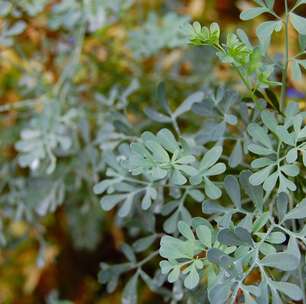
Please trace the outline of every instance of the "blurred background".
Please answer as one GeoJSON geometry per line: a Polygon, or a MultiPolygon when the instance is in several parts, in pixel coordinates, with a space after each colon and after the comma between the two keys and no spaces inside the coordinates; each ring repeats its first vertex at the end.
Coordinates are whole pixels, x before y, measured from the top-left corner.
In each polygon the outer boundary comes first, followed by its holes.
{"type": "MultiPolygon", "coordinates": [[[[98,0],[94,1],[60,0],[0,0],[0,243],[0,303],[28,304],[33,303],[63,304],[67,303],[120,303],[121,284],[115,293],[108,295],[97,279],[100,262],[119,262],[125,260],[118,249],[121,243],[133,238],[136,223],[129,223],[128,228],[124,228],[115,220],[113,212],[105,213],[99,208],[99,199],[92,191],[93,185],[102,178],[104,165],[101,156],[103,150],[116,143],[117,138],[112,125],[104,123],[122,112],[130,123],[145,124],[143,110],[146,105],[156,103],[154,91],[161,79],[167,83],[167,92],[172,103],[180,102],[189,92],[215,83],[240,85],[226,66],[217,63],[214,52],[208,48],[189,47],[179,28],[185,23],[196,19],[204,24],[218,21],[224,34],[242,27],[255,42],[255,27],[266,15],[246,23],[239,21],[240,11],[251,5],[251,1],[219,0],[98,0]],[[39,156],[40,144],[26,145],[25,140],[36,138],[44,127],[53,137],[44,138],[46,151],[39,156]],[[57,137],[62,149],[54,152],[51,144],[57,137]],[[55,106],[53,100],[59,100],[61,105],[55,106]],[[38,168],[38,173],[33,174],[33,170],[38,168]],[[68,146],[73,148],[65,151],[68,146]]],[[[288,95],[293,99],[302,100],[305,93],[305,79],[299,82],[289,79],[288,95]]],[[[140,303],[163,303],[144,286],[140,293],[140,303]]],[[[270,55],[282,59],[282,36],[276,33],[270,55]]],[[[293,51],[297,42],[296,32],[290,31],[290,38],[293,51]]],[[[281,14],[284,6],[282,0],[277,0],[275,9],[281,14]]]]}

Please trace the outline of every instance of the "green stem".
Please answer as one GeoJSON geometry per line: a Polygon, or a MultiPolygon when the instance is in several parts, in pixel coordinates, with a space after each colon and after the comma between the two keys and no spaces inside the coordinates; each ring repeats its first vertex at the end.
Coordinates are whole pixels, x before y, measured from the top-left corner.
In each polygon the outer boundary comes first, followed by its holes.
{"type": "MultiPolygon", "coordinates": [[[[303,273],[302,271],[304,263],[303,264],[303,259],[301,258],[300,264],[297,271],[298,272],[299,284],[302,291],[303,297],[303,304],[306,304],[305,287],[303,275],[303,273]]],[[[294,233],[298,232],[297,231],[296,223],[294,219],[292,219],[292,228],[294,233]]],[[[289,198],[289,202],[290,210],[294,208],[293,203],[293,199],[291,195],[289,198]]]]}
{"type": "Polygon", "coordinates": [[[70,61],[65,67],[59,79],[55,85],[54,90],[54,96],[59,96],[62,89],[66,81],[71,81],[74,74],[75,74],[78,63],[79,64],[85,37],[86,31],[86,26],[85,19],[83,16],[82,18],[78,33],[76,37],[76,48],[74,49],[72,57],[70,61]]]}
{"type": "Polygon", "coordinates": [[[172,124],[176,132],[179,137],[181,136],[181,132],[178,124],[175,117],[171,117],[172,121],[172,124]]]}
{"type": "Polygon", "coordinates": [[[157,250],[153,252],[141,261],[136,264],[135,267],[135,268],[139,268],[143,266],[145,264],[151,260],[159,254],[159,250],[157,250]]]}
{"type": "Polygon", "coordinates": [[[254,94],[252,92],[252,89],[245,77],[243,75],[238,67],[234,66],[235,69],[239,75],[241,79],[245,85],[247,89],[252,93],[250,94],[254,94]]]}
{"type": "Polygon", "coordinates": [[[303,304],[306,304],[306,296],[304,280],[302,269],[303,269],[304,263],[303,259],[301,259],[301,261],[300,265],[298,269],[298,273],[300,284],[300,286],[302,290],[303,298],[302,297],[303,304]]]}
{"type": "Polygon", "coordinates": [[[302,4],[297,2],[291,9],[290,12],[292,12],[298,8],[298,7],[302,4]]]}
{"type": "MultiPolygon", "coordinates": [[[[233,68],[236,70],[244,84],[249,91],[250,91],[252,98],[254,101],[255,103],[256,96],[255,96],[253,91],[249,83],[245,77],[244,77],[239,68],[232,64],[233,68]]],[[[221,51],[225,54],[226,54],[226,50],[219,44],[215,46],[215,48],[221,51]]]]}
{"type": "MultiPolygon", "coordinates": [[[[160,183],[148,182],[136,179],[123,176],[117,175],[115,176],[122,178],[122,181],[130,182],[143,185],[151,186],[155,186],[159,187],[160,186],[168,188],[170,188],[174,186],[171,184],[164,184],[160,183]]],[[[180,188],[188,190],[197,189],[202,189],[202,185],[181,185],[180,188]]]]}
{"type": "Polygon", "coordinates": [[[43,95],[40,97],[35,99],[31,99],[19,101],[2,105],[0,107],[0,113],[12,110],[16,110],[24,108],[30,107],[30,108],[39,104],[39,105],[44,103],[47,101],[46,96],[47,95],[43,95]]]}
{"type": "Polygon", "coordinates": [[[295,233],[279,224],[274,224],[274,227],[277,228],[278,228],[282,230],[290,236],[291,236],[302,241],[304,241],[304,237],[295,233]]]}
{"type": "Polygon", "coordinates": [[[242,279],[239,279],[241,280],[237,282],[238,284],[236,288],[234,290],[229,300],[229,304],[233,304],[237,301],[236,300],[238,293],[239,290],[244,281],[255,267],[258,266],[260,267],[259,258],[259,249],[262,244],[263,244],[270,234],[274,228],[274,225],[271,225],[267,231],[266,234],[260,242],[256,244],[256,248],[255,248],[251,251],[254,252],[254,260],[248,270],[244,274],[242,279]]]}
{"type": "Polygon", "coordinates": [[[301,51],[301,52],[297,54],[293,57],[291,57],[289,61],[296,59],[298,57],[306,54],[306,51],[301,51]]]}
{"type": "Polygon", "coordinates": [[[287,77],[289,61],[289,36],[288,27],[289,21],[288,4],[288,0],[285,0],[285,18],[284,22],[285,26],[285,55],[283,68],[282,75],[282,87],[281,91],[280,108],[281,112],[283,112],[283,111],[286,106],[287,84],[287,77]]]}

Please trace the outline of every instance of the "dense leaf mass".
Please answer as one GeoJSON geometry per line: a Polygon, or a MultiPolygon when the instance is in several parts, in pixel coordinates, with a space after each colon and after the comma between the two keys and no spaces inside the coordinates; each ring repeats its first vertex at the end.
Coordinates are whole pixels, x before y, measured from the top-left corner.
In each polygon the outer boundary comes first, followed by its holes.
{"type": "MultiPolygon", "coordinates": [[[[0,113],[3,117],[0,158],[0,243],[4,250],[12,250],[29,235],[39,246],[36,263],[42,270],[56,250],[51,250],[53,238],[48,236],[50,226],[55,227],[63,219],[74,249],[81,253],[100,249],[101,239],[105,252],[95,278],[104,298],[118,288],[121,292],[121,304],[147,303],[147,289],[154,302],[169,303],[254,304],[306,303],[305,292],[306,210],[306,117],[304,95],[289,86],[304,79],[303,70],[306,66],[306,18],[298,13],[306,1],[285,1],[282,14],[275,8],[278,4],[273,0],[245,2],[240,17],[243,21],[259,20],[255,30],[257,39],[251,40],[243,29],[227,32],[216,22],[204,27],[187,14],[179,1],[165,1],[161,15],[157,9],[143,15],[143,5],[133,0],[116,0],[14,1],[0,0],[1,29],[0,34],[0,65],[7,69],[5,60],[12,60],[13,70],[2,86],[9,88],[16,87],[20,101],[0,104],[0,113]],[[284,36],[284,54],[276,56],[271,45],[280,34],[284,36]],[[37,38],[35,32],[45,26],[45,38],[27,45],[25,37],[37,38]],[[217,68],[226,70],[231,77],[222,82],[214,72],[217,68]],[[18,223],[25,225],[26,230],[19,234],[18,223]],[[134,14],[141,14],[141,25],[134,14]],[[269,15],[270,19],[262,22],[264,15],[269,15]],[[291,98],[292,90],[300,95],[291,98]],[[292,36],[300,38],[291,43],[292,36]]],[[[51,304],[72,303],[61,299],[61,290],[48,290],[48,294],[41,300],[51,304]]],[[[15,303],[11,297],[2,303],[15,303]]]]}

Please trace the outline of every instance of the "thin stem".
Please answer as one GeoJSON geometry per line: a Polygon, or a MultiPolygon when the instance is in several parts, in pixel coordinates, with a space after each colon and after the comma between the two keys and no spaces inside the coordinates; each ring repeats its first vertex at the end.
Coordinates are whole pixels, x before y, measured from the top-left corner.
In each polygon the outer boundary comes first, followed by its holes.
{"type": "Polygon", "coordinates": [[[180,199],[180,203],[178,207],[178,210],[181,210],[182,206],[183,207],[188,194],[188,190],[185,190],[185,191],[181,198],[180,199]]]}
{"type": "MultiPolygon", "coordinates": [[[[118,177],[122,178],[122,181],[132,182],[133,183],[145,185],[150,186],[160,186],[164,187],[169,188],[175,187],[175,185],[171,184],[164,183],[166,184],[159,183],[149,182],[136,179],[127,177],[119,176],[121,175],[115,175],[118,177]]],[[[189,190],[192,189],[201,189],[203,188],[202,185],[180,185],[180,188],[189,190]]]]}
{"type": "Polygon", "coordinates": [[[274,224],[274,227],[277,228],[281,229],[282,230],[290,236],[292,236],[301,240],[302,242],[304,239],[304,237],[302,236],[300,236],[295,233],[291,231],[279,224],[274,224]]]}
{"type": "Polygon", "coordinates": [[[268,4],[267,4],[266,0],[263,0],[264,4],[265,5],[263,7],[267,8],[269,11],[269,13],[278,19],[280,19],[280,18],[273,10],[273,8],[272,10],[268,4]]]}
{"type": "MultiPolygon", "coordinates": [[[[82,51],[83,43],[85,35],[86,25],[84,21],[80,26],[76,44],[77,44],[72,57],[69,64],[65,67],[59,79],[55,85],[53,91],[53,96],[59,96],[61,90],[66,80],[71,79],[75,71],[76,67],[79,62],[82,51]]],[[[0,113],[5,112],[16,109],[20,109],[26,107],[31,107],[37,104],[42,104],[48,101],[46,98],[49,95],[46,93],[41,96],[37,98],[6,104],[0,106],[0,113]]]]}
{"type": "Polygon", "coordinates": [[[46,96],[41,96],[41,97],[34,99],[29,99],[21,101],[5,104],[0,106],[0,113],[2,112],[6,112],[11,110],[15,110],[23,108],[36,106],[38,104],[42,104],[47,100],[43,98],[46,96]]]}
{"type": "Polygon", "coordinates": [[[55,85],[54,90],[54,95],[57,96],[59,95],[62,88],[64,84],[67,80],[71,80],[72,77],[75,72],[76,68],[80,61],[80,59],[82,52],[83,44],[85,36],[86,30],[86,25],[83,17],[76,39],[76,48],[75,48],[71,59],[69,63],[64,69],[61,75],[61,76],[55,85]]]}
{"type": "Polygon", "coordinates": [[[303,299],[302,297],[303,304],[306,304],[306,293],[305,288],[304,279],[302,271],[304,263],[302,258],[301,260],[300,265],[300,267],[298,267],[298,273],[300,284],[300,288],[302,289],[303,299]]]}
{"type": "Polygon", "coordinates": [[[137,268],[139,268],[143,266],[145,264],[151,260],[156,256],[159,254],[159,250],[157,250],[153,252],[148,256],[138,263],[136,265],[137,268]]]}
{"type": "MultiPolygon", "coordinates": [[[[302,291],[303,297],[303,304],[306,304],[305,287],[303,275],[302,271],[303,265],[303,259],[301,259],[300,264],[297,271],[298,272],[299,284],[302,291]]],[[[296,223],[294,219],[292,219],[292,228],[295,233],[297,232],[297,228],[296,223]]],[[[289,198],[289,202],[290,210],[293,209],[293,199],[291,195],[289,198]]]]}
{"type": "Polygon", "coordinates": [[[305,49],[304,51],[302,51],[294,56],[295,57],[291,57],[289,61],[291,61],[298,57],[306,54],[306,53],[305,49]]]}
{"type": "Polygon", "coordinates": [[[302,4],[297,1],[297,3],[291,8],[290,12],[292,12],[296,9],[302,4]]]}
{"type": "Polygon", "coordinates": [[[181,132],[178,124],[175,117],[172,116],[171,118],[172,120],[172,124],[176,132],[179,137],[181,136],[181,132]]]}
{"type": "Polygon", "coordinates": [[[243,75],[238,67],[234,66],[235,69],[239,75],[241,79],[247,88],[251,93],[252,95],[252,89],[245,77],[243,75]]]}
{"type": "Polygon", "coordinates": [[[148,186],[152,184],[151,182],[148,182],[136,179],[123,176],[117,175],[118,177],[122,178],[123,181],[131,182],[140,184],[144,185],[148,185],[148,186]]]}
{"type": "MultiPolygon", "coordinates": [[[[239,68],[232,64],[232,65],[239,75],[242,81],[251,94],[251,96],[254,102],[256,101],[256,97],[247,79],[244,77],[239,68]]],[[[216,47],[215,48],[221,51],[226,54],[226,50],[219,44],[214,46],[216,47]]]]}
{"type": "Polygon", "coordinates": [[[243,283],[243,282],[248,276],[254,268],[256,266],[262,267],[261,266],[259,262],[258,264],[259,260],[259,256],[258,258],[259,253],[259,249],[268,237],[274,228],[274,225],[271,225],[267,231],[266,234],[260,242],[256,244],[256,248],[249,252],[249,254],[253,254],[251,253],[254,252],[254,260],[252,264],[243,276],[243,278],[239,281],[237,282],[238,284],[232,294],[230,298],[230,304],[234,304],[236,301],[237,295],[240,288],[243,283]]]}
{"type": "Polygon", "coordinates": [[[285,55],[283,68],[282,75],[282,87],[281,91],[280,108],[281,112],[283,111],[286,105],[287,85],[287,77],[289,61],[289,36],[288,27],[289,21],[288,4],[288,0],[285,0],[285,18],[284,22],[285,28],[285,55]]]}

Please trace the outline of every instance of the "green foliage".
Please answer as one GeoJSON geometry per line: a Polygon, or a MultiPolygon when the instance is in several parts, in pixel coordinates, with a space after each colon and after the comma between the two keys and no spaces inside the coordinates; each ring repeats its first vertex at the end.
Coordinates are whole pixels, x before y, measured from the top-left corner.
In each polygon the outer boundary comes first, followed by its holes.
{"type": "Polygon", "coordinates": [[[300,169],[297,163],[299,155],[301,156],[301,165],[305,167],[305,117],[305,113],[298,112],[298,108],[295,104],[291,104],[287,109],[285,113],[285,118],[283,124],[279,125],[275,116],[269,111],[265,111],[261,113],[261,117],[264,127],[252,122],[248,127],[248,131],[255,143],[249,144],[248,149],[253,153],[262,156],[254,160],[251,164],[252,168],[259,170],[250,177],[250,182],[254,185],[258,185],[263,184],[263,188],[268,192],[272,191],[278,182],[278,192],[296,191],[297,188],[294,182],[287,177],[293,178],[299,175],[300,169]],[[268,129],[272,134],[273,140],[267,132],[268,129]]]}
{"type": "Polygon", "coordinates": [[[204,185],[205,192],[209,198],[214,199],[218,199],[221,195],[221,191],[208,177],[219,175],[223,173],[227,169],[223,163],[216,163],[220,157],[222,153],[222,147],[217,146],[206,152],[199,164],[198,169],[199,170],[198,174],[192,177],[191,180],[192,184],[197,185],[203,181],[204,185]]]}
{"type": "Polygon", "coordinates": [[[149,132],[142,133],[141,142],[132,144],[130,148],[131,150],[131,154],[128,158],[126,165],[126,168],[134,175],[144,174],[153,181],[163,179],[169,176],[171,183],[175,185],[182,185],[186,183],[188,179],[185,177],[194,176],[198,171],[193,167],[191,165],[195,160],[188,150],[190,150],[187,144],[179,144],[171,132],[166,129],[162,129],[155,135],[149,132]]]}
{"type": "Polygon", "coordinates": [[[161,50],[166,49],[170,49],[182,46],[186,43],[186,37],[181,33],[179,29],[180,25],[188,22],[189,18],[172,13],[166,14],[160,21],[155,13],[151,13],[148,17],[147,21],[143,24],[140,29],[130,32],[130,38],[128,44],[133,53],[133,56],[137,58],[143,58],[151,56],[158,53],[161,50]]]}
{"type": "Polygon", "coordinates": [[[21,139],[16,143],[15,147],[20,153],[18,161],[21,167],[29,167],[33,170],[38,169],[45,160],[46,164],[46,172],[49,174],[55,170],[56,162],[56,157],[54,154],[57,149],[59,154],[68,152],[72,145],[72,130],[75,118],[78,114],[74,110],[68,111],[65,115],[61,116],[55,114],[57,110],[52,103],[50,105],[46,105],[45,113],[32,120],[29,127],[21,131],[21,139]]]}
{"type": "MultiPolygon", "coordinates": [[[[14,37],[15,37],[22,33],[26,27],[26,23],[22,20],[11,23],[10,23],[6,20],[5,19],[1,27],[0,36],[0,45],[7,46],[12,46],[14,37]]],[[[1,0],[0,3],[0,15],[1,17],[5,17],[12,13],[13,7],[13,5],[8,1],[1,0]]]]}
{"type": "MultiPolygon", "coordinates": [[[[5,18],[0,36],[1,45],[11,48],[28,25],[17,16],[24,14],[35,18],[48,5],[48,32],[61,31],[60,41],[54,45],[50,38],[43,42],[52,49],[65,49],[56,56],[56,76],[45,79],[39,70],[36,76],[26,72],[18,83],[24,102],[5,106],[1,112],[24,107],[13,130],[14,136],[6,130],[0,136],[8,151],[14,151],[7,157],[1,155],[0,184],[1,219],[0,224],[0,243],[3,247],[14,244],[7,232],[10,221],[21,220],[35,227],[40,247],[39,263],[43,265],[45,241],[41,220],[61,207],[67,221],[69,233],[76,248],[94,250],[111,222],[124,234],[116,244],[120,250],[120,256],[114,255],[114,262],[102,261],[97,279],[110,293],[122,285],[122,303],[133,304],[139,302],[138,287],[145,285],[154,293],[159,294],[165,303],[286,303],[305,300],[306,192],[306,114],[300,105],[287,97],[288,64],[295,79],[302,80],[306,42],[305,18],[296,14],[296,9],[306,1],[297,1],[291,9],[285,0],[285,16],[278,16],[274,9],[275,0],[254,1],[256,5],[241,14],[241,20],[249,20],[268,13],[275,19],[258,24],[256,31],[259,45],[254,45],[242,29],[223,35],[217,22],[205,27],[198,22],[183,26],[191,18],[166,11],[162,17],[153,11],[141,26],[133,24],[133,18],[128,18],[127,34],[119,37],[132,53],[133,65],[122,62],[120,57],[127,50],[102,40],[104,36],[116,34],[116,30],[108,32],[106,27],[139,7],[132,1],[80,1],[68,0],[50,4],[46,1],[21,1],[17,3],[0,0],[1,13],[5,18]],[[220,62],[231,66],[234,72],[230,81],[222,85],[207,71],[198,73],[199,59],[186,56],[188,41],[205,57],[209,46],[220,62]],[[163,55],[178,47],[180,58],[192,63],[195,75],[180,75],[174,68],[166,77],[161,64],[152,57],[152,75],[143,71],[139,59],[163,55]],[[273,34],[282,31],[285,35],[285,54],[282,62],[269,55],[273,34]],[[300,53],[289,58],[289,23],[299,34],[300,53]],[[104,44],[97,57],[85,47],[86,39],[104,44]],[[152,86],[159,78],[170,79],[167,94],[164,81],[157,86],[156,95],[151,98],[152,86]],[[244,89],[237,85],[237,76],[244,85],[244,89]],[[103,56],[109,56],[110,66],[103,56]]],[[[51,294],[47,303],[70,303],[58,299],[57,294],[51,294]]],[[[131,58],[129,53],[125,59],[129,63],[131,58]]],[[[39,60],[48,61],[42,54],[39,60]]]]}
{"type": "Polygon", "coordinates": [[[190,40],[192,44],[197,45],[208,45],[217,46],[219,45],[220,33],[220,29],[218,24],[216,23],[212,23],[209,28],[205,26],[200,26],[202,25],[198,22],[194,22],[193,25],[188,24],[186,28],[186,33],[189,34],[190,40]]]}
{"type": "MultiPolygon", "coordinates": [[[[196,21],[193,26],[189,25],[187,26],[186,30],[190,32],[190,42],[194,45],[208,45],[213,47],[218,50],[217,55],[223,63],[230,64],[237,70],[246,86],[253,91],[260,89],[264,89],[274,85],[279,85],[279,83],[270,79],[273,74],[274,66],[264,62],[263,55],[259,47],[253,47],[250,43],[245,33],[241,29],[237,31],[237,34],[233,33],[228,33],[225,43],[220,42],[220,29],[218,23],[212,23],[209,30],[207,27],[203,27],[196,21]]],[[[265,34],[267,29],[262,29],[265,34]]]]}
{"type": "MultiPolygon", "coordinates": [[[[189,299],[188,289],[206,288],[205,298],[211,303],[281,303],[289,298],[296,301],[303,299],[304,283],[298,270],[303,264],[301,245],[305,244],[305,199],[297,204],[298,199],[305,195],[305,189],[302,185],[305,178],[305,112],[300,111],[299,106],[292,102],[283,110],[273,90],[275,86],[284,86],[274,78],[275,65],[265,56],[273,32],[282,30],[284,26],[281,20],[263,22],[256,30],[260,45],[253,47],[243,30],[227,34],[226,41],[222,42],[219,25],[213,22],[209,27],[201,26],[198,22],[185,26],[184,33],[189,35],[190,43],[196,46],[208,45],[216,49],[216,54],[223,63],[229,64],[237,71],[248,91],[245,96],[253,102],[252,106],[232,90],[220,87],[216,90],[206,89],[203,94],[196,93],[187,98],[180,107],[173,111],[167,101],[164,85],[159,85],[157,97],[163,112],[158,112],[151,108],[145,110],[148,117],[159,124],[171,124],[179,139],[168,129],[162,129],[156,134],[146,131],[125,151],[120,162],[125,174],[113,176],[129,183],[142,186],[133,190],[129,188],[128,195],[144,190],[150,203],[141,203],[157,214],[168,216],[163,225],[163,229],[168,234],[161,237],[159,253],[164,260],[160,261],[161,273],[183,293],[177,300],[189,299]],[[203,127],[194,134],[183,133],[180,126],[183,119],[180,115],[190,110],[203,118],[203,127]],[[189,199],[201,203],[204,217],[193,218],[184,205],[189,199]],[[249,161],[253,171],[242,171],[237,177],[233,168],[244,169],[249,161]],[[253,272],[259,272],[260,280],[246,283],[253,272]],[[235,141],[231,154],[227,157],[228,141],[235,141]],[[286,281],[281,281],[281,272],[289,272],[286,281]],[[219,162],[220,158],[225,159],[228,163],[219,162]],[[300,226],[299,232],[296,227],[297,219],[300,226]]],[[[269,13],[280,19],[273,10],[274,1],[255,1],[260,6],[242,13],[241,18],[245,20],[252,19],[264,13],[269,13]]],[[[303,34],[304,21],[288,10],[287,15],[299,33],[303,34]]],[[[304,60],[294,59],[296,74],[301,79],[300,66],[304,65],[304,60]]],[[[123,198],[122,194],[112,194],[112,205],[123,198]]],[[[148,238],[148,244],[156,240],[153,236],[148,238]]],[[[101,181],[100,186],[115,182],[101,181]]],[[[134,284],[135,275],[128,284],[134,284]]],[[[135,303],[135,298],[128,303],[135,303]]],[[[122,216],[121,207],[118,214],[122,216]]]]}
{"type": "Polygon", "coordinates": [[[102,0],[91,0],[82,2],[82,1],[68,0],[62,1],[53,5],[51,15],[49,20],[49,24],[51,28],[56,29],[63,27],[68,29],[72,29],[76,26],[83,22],[87,23],[89,32],[94,32],[104,26],[113,22],[122,10],[126,10],[132,4],[133,0],[125,0],[127,1],[119,0],[112,1],[102,0]]]}
{"type": "Polygon", "coordinates": [[[52,291],[48,296],[47,300],[47,304],[73,304],[73,302],[66,300],[60,300],[58,297],[58,292],[56,291],[52,291]]]}
{"type": "Polygon", "coordinates": [[[172,283],[178,280],[181,273],[185,275],[184,282],[184,286],[189,289],[195,288],[199,283],[200,279],[199,272],[208,272],[210,275],[207,280],[213,280],[216,275],[214,271],[214,266],[207,258],[207,252],[212,248],[216,248],[223,251],[226,253],[230,253],[234,251],[236,247],[226,247],[219,243],[213,234],[212,227],[206,222],[200,218],[194,220],[193,227],[196,233],[197,239],[195,238],[194,234],[189,225],[183,222],[178,222],[178,231],[183,235],[186,240],[185,241],[169,236],[163,236],[161,240],[160,254],[162,257],[167,259],[167,261],[161,261],[160,264],[161,270],[163,274],[168,274],[168,281],[172,283]]]}

